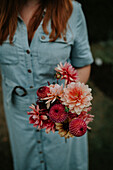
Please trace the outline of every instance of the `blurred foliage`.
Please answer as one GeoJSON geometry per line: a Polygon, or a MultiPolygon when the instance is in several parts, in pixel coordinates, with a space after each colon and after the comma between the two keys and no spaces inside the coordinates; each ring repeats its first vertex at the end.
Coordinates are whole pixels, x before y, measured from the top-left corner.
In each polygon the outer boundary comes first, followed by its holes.
{"type": "Polygon", "coordinates": [[[112,133],[113,119],[113,102],[110,98],[105,95],[105,93],[98,89],[96,85],[95,87],[95,83],[90,82],[90,86],[93,90],[93,98],[94,96],[92,114],[96,115],[95,116],[94,120],[91,124],[92,129],[90,133],[89,131],[89,170],[112,170],[113,168],[112,162],[113,148],[113,137],[112,133]]]}
{"type": "Polygon", "coordinates": [[[112,64],[113,66],[113,40],[108,40],[110,41],[102,42],[102,41],[98,43],[92,44],[91,46],[91,50],[93,54],[94,59],[99,58],[103,61],[104,64],[112,64]]]}
{"type": "Polygon", "coordinates": [[[104,0],[76,0],[79,1],[82,5],[83,9],[86,19],[88,28],[89,38],[90,42],[105,41],[111,39],[113,39],[113,0],[108,0],[110,1],[104,0]]]}
{"type": "Polygon", "coordinates": [[[103,42],[103,41],[97,43],[93,43],[91,46],[92,53],[94,58],[94,62],[95,61],[92,66],[91,79],[100,90],[103,91],[104,94],[109,97],[113,100],[113,80],[112,82],[113,78],[113,40],[110,40],[108,41],[103,42]],[[101,62],[101,64],[98,64],[97,60],[99,59],[101,62]]]}

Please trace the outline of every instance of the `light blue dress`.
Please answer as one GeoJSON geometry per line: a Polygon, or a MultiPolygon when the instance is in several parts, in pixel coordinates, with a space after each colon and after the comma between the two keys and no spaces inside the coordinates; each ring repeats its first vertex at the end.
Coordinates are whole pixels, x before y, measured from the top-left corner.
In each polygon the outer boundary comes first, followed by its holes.
{"type": "MultiPolygon", "coordinates": [[[[67,33],[66,35],[67,39],[66,43],[63,38],[59,38],[54,42],[49,42],[49,35],[44,34],[42,27],[42,21],[40,25],[36,31],[33,39],[29,47],[26,27],[20,16],[18,19],[18,24],[16,32],[13,39],[13,45],[9,45],[9,39],[7,39],[0,48],[0,64],[2,79],[3,96],[5,113],[8,126],[9,133],[14,164],[14,169],[17,170],[88,170],[87,134],[81,137],[69,139],[67,143],[65,143],[65,140],[58,135],[58,132],[47,134],[43,131],[37,131],[29,122],[29,116],[27,115],[27,111],[30,111],[29,106],[36,101],[36,91],[40,86],[47,85],[47,81],[54,82],[54,69],[59,62],[65,63],[66,61],[71,62],[73,66],[78,67],[82,67],[91,64],[93,61],[88,41],[86,24],[83,12],[79,3],[73,1],[73,12],[68,22],[67,29],[67,33]]],[[[51,22],[49,22],[48,29],[50,34],[51,30],[51,22]]]]}

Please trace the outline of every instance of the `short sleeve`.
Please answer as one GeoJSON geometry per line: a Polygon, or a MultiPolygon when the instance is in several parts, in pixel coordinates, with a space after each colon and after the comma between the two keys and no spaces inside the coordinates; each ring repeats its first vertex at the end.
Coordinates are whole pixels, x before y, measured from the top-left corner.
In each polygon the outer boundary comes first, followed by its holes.
{"type": "Polygon", "coordinates": [[[75,30],[76,31],[75,34],[75,38],[74,43],[71,50],[71,57],[70,55],[71,60],[71,64],[75,67],[83,67],[85,66],[93,63],[93,59],[89,44],[88,37],[87,28],[85,19],[81,6],[81,4],[78,4],[77,13],[77,22],[75,30]]]}

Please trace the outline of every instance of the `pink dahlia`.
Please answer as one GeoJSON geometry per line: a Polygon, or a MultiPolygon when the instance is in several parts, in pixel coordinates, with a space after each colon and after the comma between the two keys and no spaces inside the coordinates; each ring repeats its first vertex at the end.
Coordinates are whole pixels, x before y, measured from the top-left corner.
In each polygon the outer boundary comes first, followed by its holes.
{"type": "Polygon", "coordinates": [[[32,124],[34,124],[34,127],[37,127],[37,125],[39,129],[43,129],[42,128],[44,121],[48,119],[47,114],[46,116],[47,111],[43,111],[42,109],[42,111],[40,110],[38,104],[37,106],[33,105],[29,107],[33,110],[30,112],[28,112],[28,115],[30,115],[29,119],[29,123],[32,124]]]}
{"type": "Polygon", "coordinates": [[[50,103],[53,103],[57,98],[58,100],[59,96],[60,98],[63,92],[63,83],[61,86],[57,84],[51,84],[49,87],[50,92],[46,95],[48,96],[42,99],[43,100],[48,100],[46,101],[47,107],[48,109],[50,107],[50,103]]]}
{"type": "Polygon", "coordinates": [[[61,104],[57,104],[53,105],[50,109],[49,114],[50,119],[55,122],[60,123],[60,122],[64,122],[68,116],[68,114],[69,113],[65,112],[65,106],[64,106],[61,104]]]}
{"type": "Polygon", "coordinates": [[[47,134],[48,133],[51,131],[54,133],[55,131],[55,123],[50,120],[49,118],[48,120],[48,111],[45,109],[39,109],[39,108],[38,104],[37,106],[33,105],[29,107],[33,110],[30,112],[28,112],[28,115],[30,115],[29,119],[29,123],[32,124],[34,124],[34,127],[37,127],[38,125],[38,129],[47,129],[45,130],[47,134]]]}
{"type": "Polygon", "coordinates": [[[84,120],[77,118],[78,119],[74,119],[70,122],[69,126],[69,130],[71,134],[77,137],[83,136],[86,132],[87,130],[87,126],[84,120]]]}
{"type": "Polygon", "coordinates": [[[87,87],[89,86],[84,84],[85,83],[79,83],[81,82],[76,83],[72,82],[73,83],[68,84],[67,88],[64,88],[64,93],[61,97],[62,104],[68,107],[71,112],[74,113],[78,114],[78,115],[88,107],[91,105],[92,96],[91,91],[91,89],[87,87]]]}
{"type": "Polygon", "coordinates": [[[84,120],[86,124],[88,129],[92,129],[88,126],[89,123],[93,121],[94,115],[93,115],[86,113],[92,109],[90,108],[86,109],[86,110],[81,112],[81,114],[77,117],[84,120]]]}
{"type": "Polygon", "coordinates": [[[54,69],[60,74],[58,75],[62,75],[61,78],[61,79],[65,79],[66,80],[66,84],[68,84],[72,82],[77,82],[78,80],[78,76],[77,72],[74,67],[73,68],[71,64],[66,62],[63,67],[62,63],[58,64],[58,66],[54,69]]]}
{"type": "Polygon", "coordinates": [[[40,87],[37,91],[37,95],[39,98],[43,98],[47,97],[47,95],[49,92],[49,87],[45,86],[40,87]]]}
{"type": "Polygon", "coordinates": [[[54,133],[55,131],[55,124],[52,120],[48,119],[49,120],[44,121],[43,126],[42,125],[43,129],[46,129],[45,132],[48,133],[51,131],[54,133]]]}
{"type": "Polygon", "coordinates": [[[91,109],[91,107],[87,108],[83,111],[82,111],[80,115],[74,114],[76,113],[68,112],[68,116],[70,120],[71,118],[71,120],[75,118],[78,118],[84,120],[86,124],[88,129],[90,130],[91,129],[88,125],[89,123],[93,121],[94,115],[88,114],[88,113],[91,109]]]}

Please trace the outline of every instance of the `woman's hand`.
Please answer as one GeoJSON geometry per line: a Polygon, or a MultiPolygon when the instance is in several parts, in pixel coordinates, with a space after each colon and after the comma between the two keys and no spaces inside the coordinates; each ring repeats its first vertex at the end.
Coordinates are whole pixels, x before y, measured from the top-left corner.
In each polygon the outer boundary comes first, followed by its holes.
{"type": "Polygon", "coordinates": [[[76,68],[77,72],[78,70],[78,74],[80,81],[80,82],[85,83],[87,83],[88,80],[90,75],[91,69],[91,65],[87,65],[87,66],[79,68],[76,68]]]}

